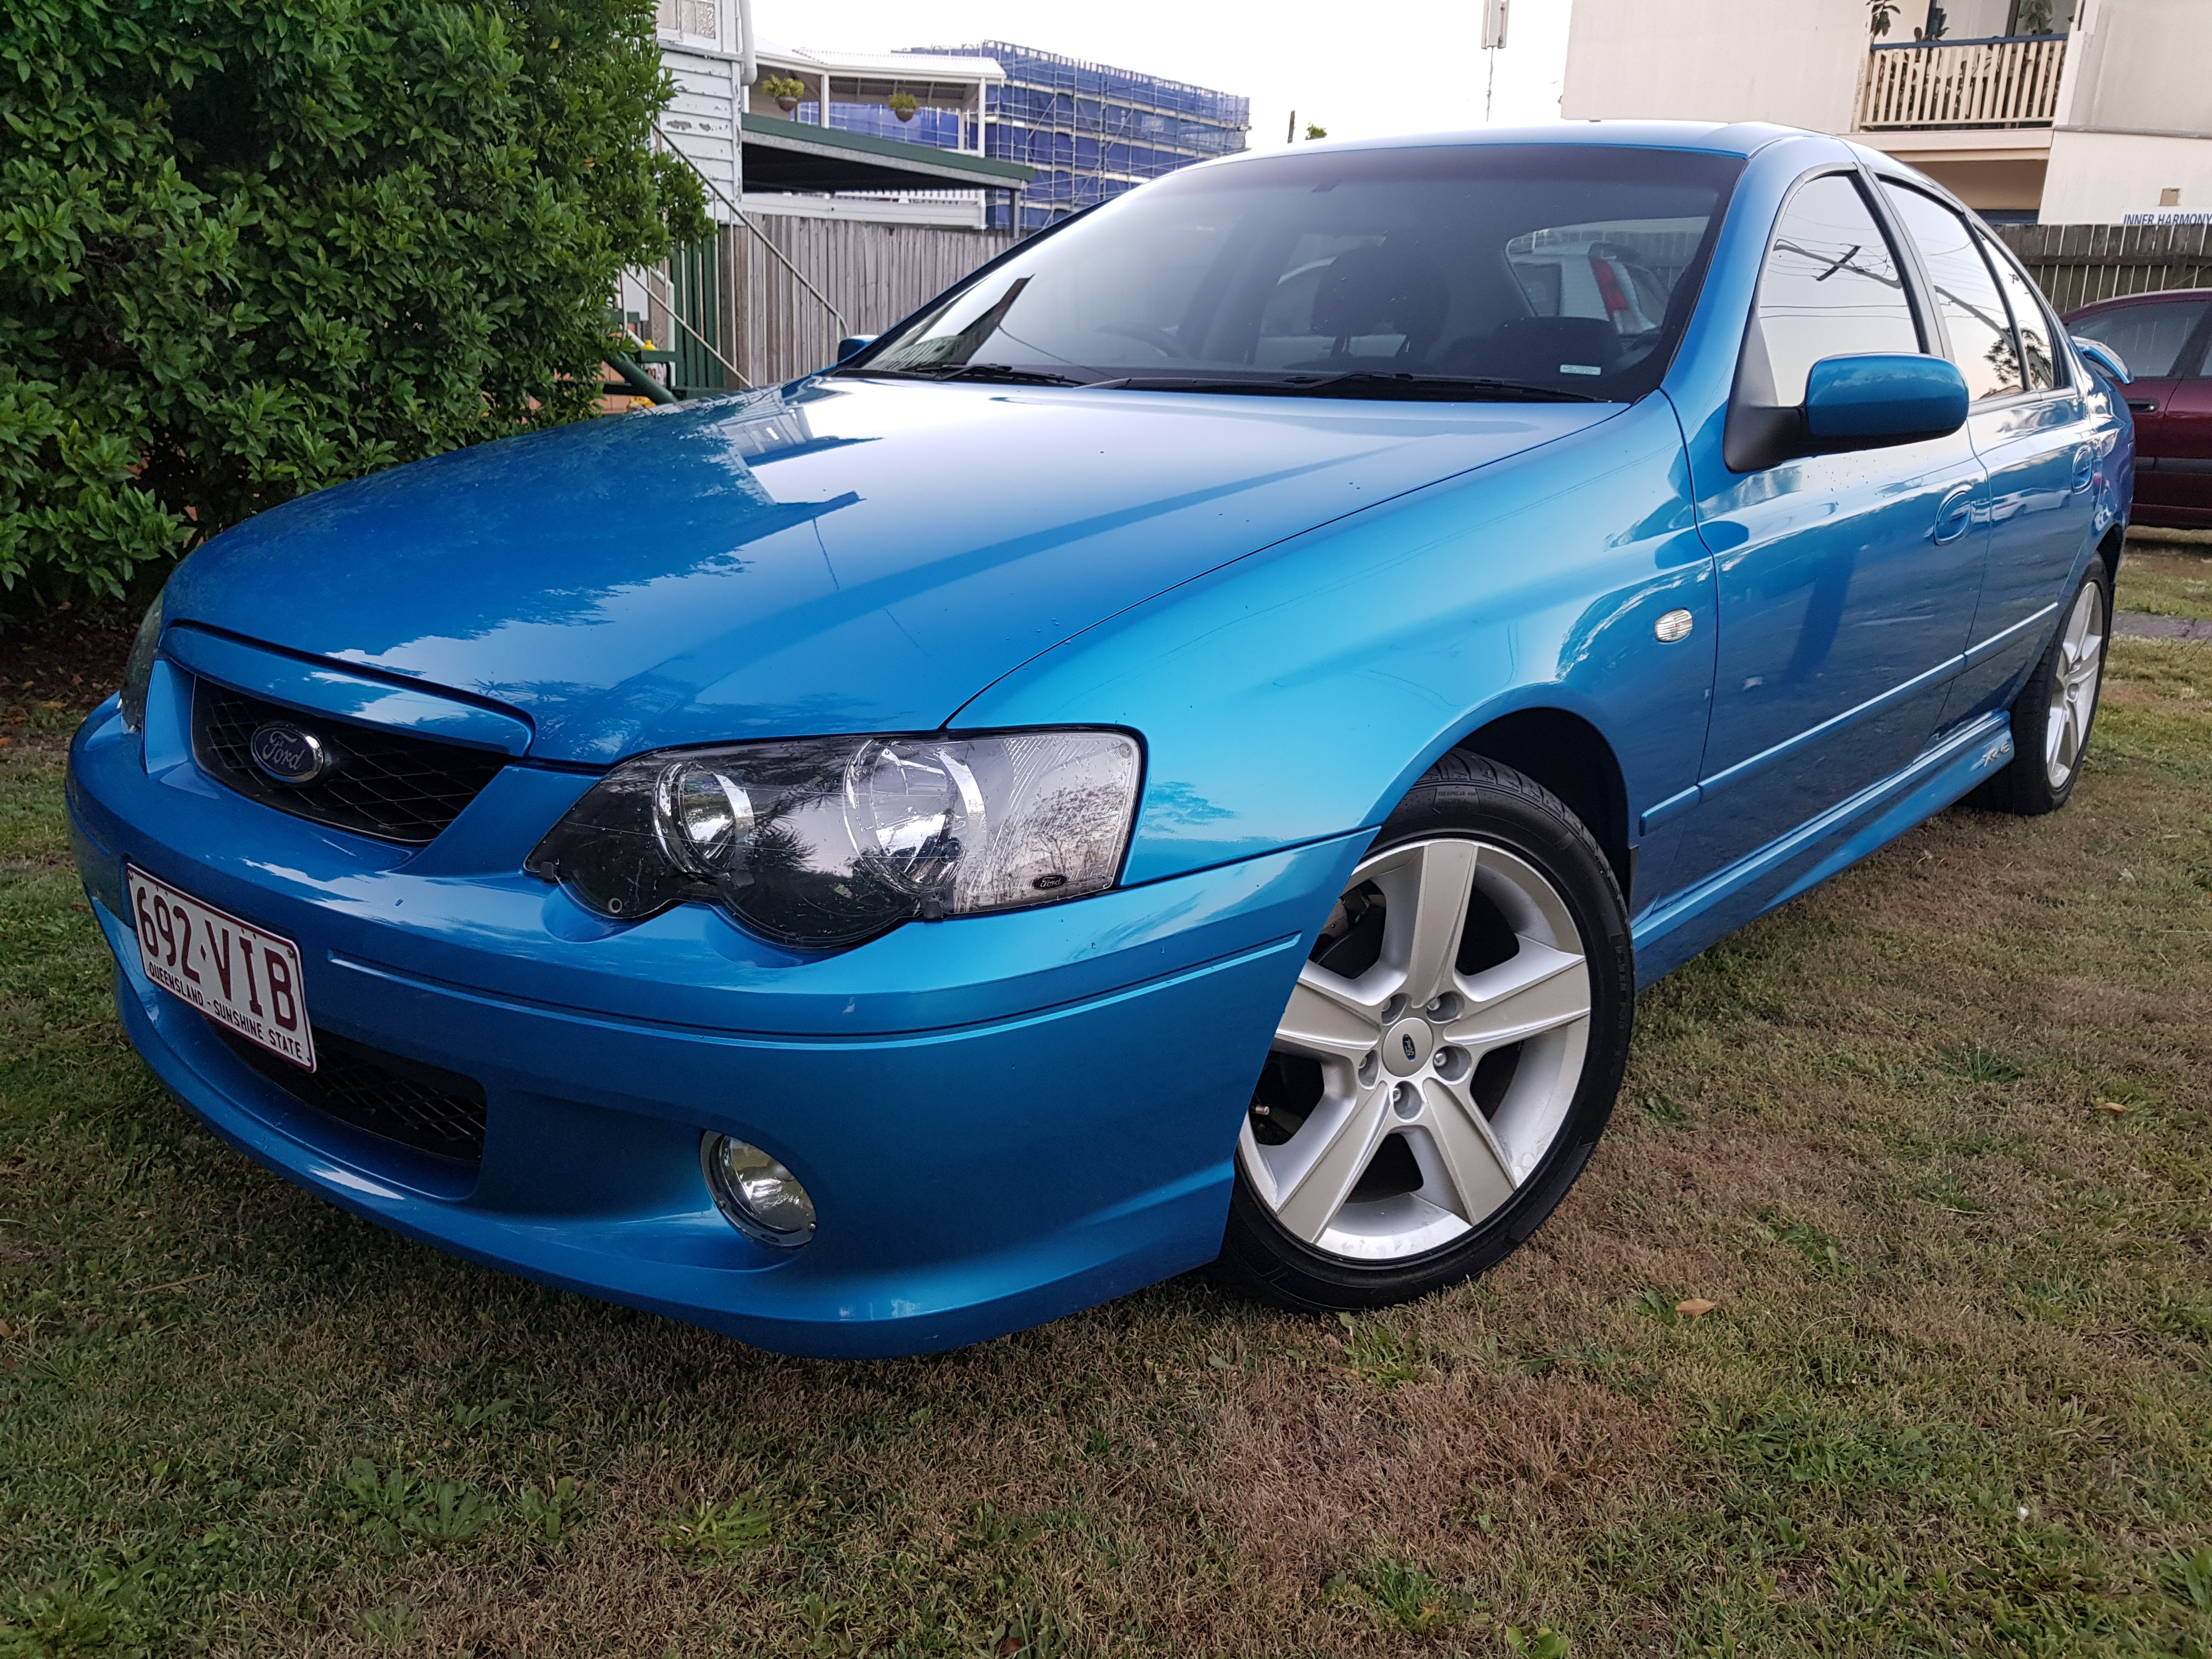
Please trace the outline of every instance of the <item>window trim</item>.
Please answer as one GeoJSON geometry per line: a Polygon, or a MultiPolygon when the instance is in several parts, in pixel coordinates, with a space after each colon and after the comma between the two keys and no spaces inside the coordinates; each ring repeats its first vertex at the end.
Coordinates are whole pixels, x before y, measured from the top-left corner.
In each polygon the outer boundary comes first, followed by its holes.
{"type": "MultiPolygon", "coordinates": [[[[2051,397],[2075,394],[2079,381],[2069,340],[2063,351],[2057,343],[2068,332],[2054,314],[2047,299],[2021,263],[1978,217],[1968,221],[1969,228],[1982,247],[1985,263],[1993,263],[1992,256],[2018,276],[2041,310],[2053,342],[2051,356],[2056,383],[2049,388],[2023,388],[2021,397],[2051,397]]],[[[1999,289],[2012,319],[2018,359],[2026,379],[2028,359],[2017,313],[2000,272],[1998,276],[1999,289]]]]}

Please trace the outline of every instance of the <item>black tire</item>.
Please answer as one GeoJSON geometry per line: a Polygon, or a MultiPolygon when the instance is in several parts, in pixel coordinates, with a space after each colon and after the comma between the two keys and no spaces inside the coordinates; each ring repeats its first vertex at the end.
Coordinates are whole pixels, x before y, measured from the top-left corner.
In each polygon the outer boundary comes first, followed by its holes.
{"type": "Polygon", "coordinates": [[[2045,653],[2019,693],[2009,713],[2015,753],[2007,766],[1978,787],[1968,798],[1972,806],[2021,816],[2036,816],[2057,811],[2067,803],[2079,779],[2100,701],[2106,645],[2109,642],[2112,591],[2111,572],[2104,559],[2095,558],[2067,604],[2045,653]],[[2077,609],[2094,591],[2098,645],[2094,664],[2087,681],[2087,708],[2063,776],[2054,777],[2051,742],[2055,723],[2054,691],[2068,669],[2069,633],[2077,609]]]}
{"type": "Polygon", "coordinates": [[[1227,1288],[1302,1311],[1355,1311],[1401,1303],[1480,1274],[1522,1243],[1559,1203],[1585,1165],[1609,1117],[1626,1067],[1634,1012],[1634,959],[1626,909],[1612,868],[1589,830],[1559,799],[1528,777],[1481,757],[1455,751],[1437,763],[1392,812],[1362,863],[1407,844],[1462,836],[1503,848],[1540,872],[1572,916],[1589,972],[1590,1018],[1580,1079],[1549,1150],[1498,1210],[1442,1248],[1382,1262],[1360,1261],[1317,1249],[1286,1229],[1255,1188],[1240,1153],[1224,1247],[1212,1274],[1227,1288]]]}

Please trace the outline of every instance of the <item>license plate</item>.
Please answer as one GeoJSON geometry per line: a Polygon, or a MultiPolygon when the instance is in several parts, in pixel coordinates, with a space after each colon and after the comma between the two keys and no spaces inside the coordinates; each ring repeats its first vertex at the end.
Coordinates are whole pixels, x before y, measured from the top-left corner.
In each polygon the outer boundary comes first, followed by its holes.
{"type": "Polygon", "coordinates": [[[127,866],[125,874],[144,974],[154,982],[247,1039],[309,1072],[316,1069],[313,1036],[305,1006],[300,951],[291,941],[251,925],[127,866]]]}

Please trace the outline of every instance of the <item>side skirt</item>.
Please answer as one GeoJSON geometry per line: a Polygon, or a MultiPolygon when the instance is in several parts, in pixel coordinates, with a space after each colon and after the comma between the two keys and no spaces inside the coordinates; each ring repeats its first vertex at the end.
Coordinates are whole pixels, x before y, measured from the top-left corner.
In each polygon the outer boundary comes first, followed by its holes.
{"type": "Polygon", "coordinates": [[[2013,758],[2008,713],[1996,710],[1981,716],[1943,738],[1906,766],[1696,885],[1647,907],[1632,922],[1639,984],[1649,984],[1769,909],[1778,907],[1864,858],[1962,797],[2013,758]]]}

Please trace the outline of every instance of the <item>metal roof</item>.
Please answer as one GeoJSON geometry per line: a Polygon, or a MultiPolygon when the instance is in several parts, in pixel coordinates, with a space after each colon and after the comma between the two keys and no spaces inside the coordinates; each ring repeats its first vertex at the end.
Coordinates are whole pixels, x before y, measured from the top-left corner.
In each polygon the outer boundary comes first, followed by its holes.
{"type": "Polygon", "coordinates": [[[798,67],[830,74],[901,77],[933,74],[967,80],[998,81],[1005,78],[1005,71],[996,59],[979,55],[933,57],[918,65],[915,53],[855,52],[785,46],[762,40],[755,54],[759,62],[778,67],[798,67]]]}
{"type": "Polygon", "coordinates": [[[1024,165],[747,112],[742,116],[743,173],[747,190],[831,191],[963,188],[1018,188],[1035,178],[1035,169],[1024,165]]]}

